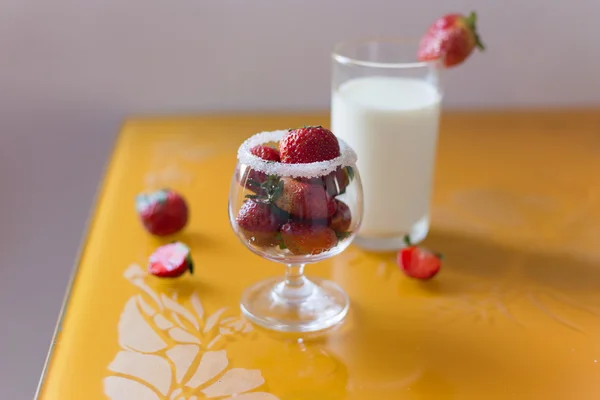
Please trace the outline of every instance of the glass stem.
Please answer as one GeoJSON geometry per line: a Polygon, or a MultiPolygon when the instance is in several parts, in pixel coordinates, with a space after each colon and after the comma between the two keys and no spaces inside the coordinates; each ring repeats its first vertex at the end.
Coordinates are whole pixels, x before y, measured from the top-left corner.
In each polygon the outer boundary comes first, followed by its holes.
{"type": "Polygon", "coordinates": [[[304,275],[304,270],[305,264],[301,264],[295,265],[288,264],[286,267],[285,276],[285,285],[288,286],[297,288],[303,286],[305,283],[306,279],[304,275]]]}
{"type": "Polygon", "coordinates": [[[288,264],[286,268],[285,276],[284,280],[276,289],[277,294],[287,302],[299,302],[304,300],[312,294],[313,290],[313,285],[304,275],[304,264],[294,264],[296,265],[288,264]]]}

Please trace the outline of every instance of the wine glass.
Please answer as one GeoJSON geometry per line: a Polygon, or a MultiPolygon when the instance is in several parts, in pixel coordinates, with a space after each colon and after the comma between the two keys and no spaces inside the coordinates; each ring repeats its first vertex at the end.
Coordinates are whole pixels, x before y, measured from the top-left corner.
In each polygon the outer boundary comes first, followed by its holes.
{"type": "Polygon", "coordinates": [[[265,328],[285,332],[311,332],[326,329],[342,321],[348,311],[349,299],[345,292],[334,282],[318,278],[307,279],[304,274],[305,265],[327,259],[344,251],[352,241],[360,225],[363,209],[363,195],[361,181],[356,165],[356,153],[340,139],[340,156],[329,161],[300,164],[288,164],[264,160],[252,154],[251,149],[261,144],[276,148],[287,130],[257,133],[244,142],[238,150],[238,161],[231,185],[229,200],[229,217],[233,229],[241,241],[253,252],[262,257],[285,265],[285,276],[261,281],[246,289],[241,298],[241,310],[249,320],[265,328]]]}

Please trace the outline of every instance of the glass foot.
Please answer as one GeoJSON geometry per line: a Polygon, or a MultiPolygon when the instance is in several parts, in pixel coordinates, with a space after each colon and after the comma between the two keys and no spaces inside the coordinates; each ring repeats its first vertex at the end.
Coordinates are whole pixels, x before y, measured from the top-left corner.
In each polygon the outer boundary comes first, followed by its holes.
{"type": "Polygon", "coordinates": [[[272,278],[255,284],[244,291],[241,302],[241,309],[246,318],[252,322],[267,329],[284,332],[314,332],[329,328],[341,322],[347,314],[349,306],[349,299],[345,292],[336,284],[330,281],[318,278],[304,279],[303,284],[296,287],[287,286],[284,278],[272,278]]]}

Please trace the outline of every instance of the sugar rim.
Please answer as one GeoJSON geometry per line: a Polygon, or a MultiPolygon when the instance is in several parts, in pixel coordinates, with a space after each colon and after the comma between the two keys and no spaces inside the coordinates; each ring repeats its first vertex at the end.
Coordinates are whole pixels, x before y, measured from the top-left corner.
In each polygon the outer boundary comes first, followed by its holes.
{"type": "Polygon", "coordinates": [[[244,164],[255,170],[271,175],[310,178],[326,175],[334,171],[339,167],[353,166],[357,160],[357,156],[353,149],[346,144],[342,139],[337,138],[340,146],[340,156],[331,160],[318,162],[297,164],[287,164],[264,160],[252,154],[250,151],[253,147],[270,142],[280,141],[289,130],[278,130],[257,133],[242,143],[238,150],[237,157],[240,163],[244,164]]]}

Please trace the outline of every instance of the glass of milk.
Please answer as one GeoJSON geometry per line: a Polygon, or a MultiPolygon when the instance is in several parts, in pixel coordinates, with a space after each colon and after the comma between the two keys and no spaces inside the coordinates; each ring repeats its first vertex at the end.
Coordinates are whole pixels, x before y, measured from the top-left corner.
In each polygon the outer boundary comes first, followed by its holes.
{"type": "Polygon", "coordinates": [[[442,94],[440,83],[441,64],[437,62],[416,62],[418,41],[391,39],[341,43],[336,46],[333,53],[331,120],[331,130],[349,144],[357,153],[364,191],[364,214],[361,227],[355,241],[358,246],[373,251],[395,250],[404,246],[404,237],[408,235],[412,243],[418,243],[426,237],[430,222],[430,208],[442,94]]]}

